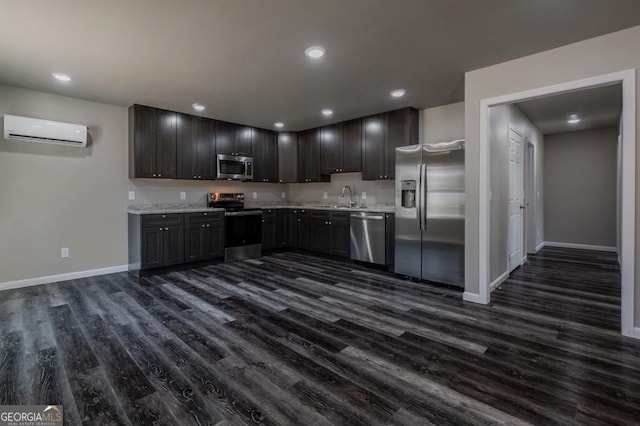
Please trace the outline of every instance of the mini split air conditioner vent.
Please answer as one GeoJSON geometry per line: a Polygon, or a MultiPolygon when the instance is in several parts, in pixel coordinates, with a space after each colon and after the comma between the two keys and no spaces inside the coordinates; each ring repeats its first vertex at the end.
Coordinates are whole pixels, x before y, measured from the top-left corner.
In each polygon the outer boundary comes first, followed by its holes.
{"type": "Polygon", "coordinates": [[[4,139],[9,140],[19,140],[31,142],[45,143],[81,147],[85,147],[87,143],[87,127],[83,125],[72,124],[32,118],[9,115],[4,115],[4,139]]]}

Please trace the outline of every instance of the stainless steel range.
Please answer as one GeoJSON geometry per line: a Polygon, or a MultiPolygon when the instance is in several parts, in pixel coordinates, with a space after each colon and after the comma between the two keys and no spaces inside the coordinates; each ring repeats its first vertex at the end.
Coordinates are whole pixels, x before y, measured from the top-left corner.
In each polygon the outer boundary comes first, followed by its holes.
{"type": "Polygon", "coordinates": [[[208,207],[225,208],[225,262],[229,262],[258,257],[262,255],[262,246],[261,242],[262,234],[262,210],[254,208],[245,208],[244,203],[245,197],[243,193],[209,193],[207,196],[208,207]]]}

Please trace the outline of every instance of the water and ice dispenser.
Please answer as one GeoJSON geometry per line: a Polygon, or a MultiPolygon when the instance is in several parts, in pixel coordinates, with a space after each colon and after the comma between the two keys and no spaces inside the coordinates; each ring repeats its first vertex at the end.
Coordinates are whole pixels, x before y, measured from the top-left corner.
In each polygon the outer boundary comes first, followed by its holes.
{"type": "Polygon", "coordinates": [[[401,206],[405,208],[416,208],[416,180],[402,180],[400,184],[401,186],[401,206]]]}

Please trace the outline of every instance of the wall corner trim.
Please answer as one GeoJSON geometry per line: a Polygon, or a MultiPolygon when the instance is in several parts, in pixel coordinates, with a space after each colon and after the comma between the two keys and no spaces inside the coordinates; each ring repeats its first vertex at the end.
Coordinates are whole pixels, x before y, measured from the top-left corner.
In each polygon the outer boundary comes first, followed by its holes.
{"type": "Polygon", "coordinates": [[[481,295],[477,293],[473,293],[465,291],[463,294],[463,300],[469,302],[481,304],[485,304],[485,305],[489,303],[489,301],[481,297],[481,295]]]}
{"type": "Polygon", "coordinates": [[[545,243],[544,241],[542,242],[538,245],[535,248],[535,253],[539,252],[539,251],[545,247],[545,243]]]}
{"type": "Polygon", "coordinates": [[[128,271],[128,265],[118,265],[104,268],[67,273],[19,280],[0,283],[0,291],[5,290],[14,289],[33,286],[63,281],[96,276],[128,271]]]}
{"type": "Polygon", "coordinates": [[[509,273],[510,272],[506,271],[502,274],[490,284],[490,289],[491,291],[495,290],[498,286],[508,279],[509,275],[509,273]]]}

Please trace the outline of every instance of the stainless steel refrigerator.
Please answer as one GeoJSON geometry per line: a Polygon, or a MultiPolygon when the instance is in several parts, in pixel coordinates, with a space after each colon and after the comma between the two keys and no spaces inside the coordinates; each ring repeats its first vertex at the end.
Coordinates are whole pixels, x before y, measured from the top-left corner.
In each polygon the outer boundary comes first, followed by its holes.
{"type": "Polygon", "coordinates": [[[433,144],[403,146],[396,149],[395,236],[395,273],[430,281],[464,287],[464,195],[464,139],[433,144]]]}

